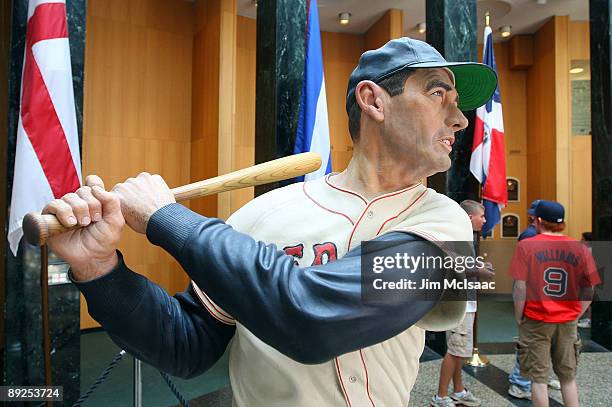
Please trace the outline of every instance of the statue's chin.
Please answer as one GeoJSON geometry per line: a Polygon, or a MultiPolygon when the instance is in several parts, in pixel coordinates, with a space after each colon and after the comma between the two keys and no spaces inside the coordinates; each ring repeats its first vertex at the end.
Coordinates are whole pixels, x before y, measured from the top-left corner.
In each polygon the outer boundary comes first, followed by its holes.
{"type": "Polygon", "coordinates": [[[438,173],[444,172],[449,170],[451,166],[451,161],[449,156],[446,161],[448,162],[441,163],[441,164],[437,169],[433,170],[427,175],[425,176],[428,177],[434,175],[438,173]]]}

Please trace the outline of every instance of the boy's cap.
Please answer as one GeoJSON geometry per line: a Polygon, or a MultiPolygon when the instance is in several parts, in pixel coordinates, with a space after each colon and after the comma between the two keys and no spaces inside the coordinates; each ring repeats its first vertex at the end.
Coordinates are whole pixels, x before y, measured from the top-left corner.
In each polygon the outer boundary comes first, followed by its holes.
{"type": "Polygon", "coordinates": [[[530,207],[527,212],[528,212],[528,215],[536,216],[536,209],[538,205],[540,202],[540,200],[535,200],[531,203],[530,207]]]}
{"type": "Polygon", "coordinates": [[[541,200],[537,206],[536,211],[536,216],[546,221],[554,223],[560,223],[564,222],[564,208],[559,202],[551,201],[541,200]]]}

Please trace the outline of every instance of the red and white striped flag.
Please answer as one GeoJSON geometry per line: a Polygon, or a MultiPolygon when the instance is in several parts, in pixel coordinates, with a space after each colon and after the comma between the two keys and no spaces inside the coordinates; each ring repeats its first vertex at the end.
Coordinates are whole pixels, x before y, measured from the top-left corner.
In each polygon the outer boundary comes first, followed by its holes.
{"type": "Polygon", "coordinates": [[[15,255],[22,235],[22,220],[25,214],[31,211],[40,211],[49,202],[77,189],[81,183],[81,170],[68,36],[65,0],[29,0],[24,63],[22,76],[20,112],[18,124],[14,174],[9,225],[8,240],[12,251],[15,255]]]}

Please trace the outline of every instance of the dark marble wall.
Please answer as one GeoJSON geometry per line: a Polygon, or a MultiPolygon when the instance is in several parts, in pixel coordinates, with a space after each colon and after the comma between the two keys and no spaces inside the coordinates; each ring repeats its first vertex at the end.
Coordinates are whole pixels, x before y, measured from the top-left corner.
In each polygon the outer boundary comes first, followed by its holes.
{"type": "MultiPolygon", "coordinates": [[[[307,4],[306,0],[268,0],[259,2],[257,14],[256,115],[255,159],[258,163],[293,154],[294,141],[299,112],[299,106],[303,79],[305,51],[306,8],[307,4]]],[[[255,187],[257,196],[279,186],[278,183],[255,187]]]]}
{"type": "MultiPolygon", "coordinates": [[[[590,0],[591,86],[592,154],[592,200],[593,204],[592,213],[593,230],[595,240],[612,241],[612,68],[611,64],[612,40],[612,0],[590,0]]],[[[601,301],[593,303],[592,310],[592,338],[600,344],[612,350],[612,302],[601,301]]],[[[604,279],[610,278],[611,270],[604,270],[604,279]]]]}
{"type": "MultiPolygon", "coordinates": [[[[22,385],[39,385],[44,383],[44,365],[42,347],[42,330],[40,282],[40,258],[38,249],[22,244],[16,257],[6,250],[5,303],[5,347],[3,376],[5,384],[22,385]]],[[[80,307],[78,290],[70,284],[50,286],[49,294],[52,378],[53,384],[64,386],[64,399],[71,405],[79,396],[80,347],[80,307]]],[[[19,110],[19,97],[23,59],[28,0],[13,0],[12,5],[8,103],[8,130],[6,167],[8,183],[5,198],[10,201],[13,172],[16,134],[19,110]]],[[[66,0],[75,98],[79,138],[82,133],[82,119],[86,0],[66,0]]],[[[52,262],[60,262],[51,255],[52,262]]]]}
{"type": "MultiPolygon", "coordinates": [[[[477,19],[476,0],[426,0],[427,42],[434,46],[448,61],[477,61],[477,19]]],[[[465,130],[458,134],[451,154],[452,166],[447,172],[438,174],[428,179],[429,186],[459,202],[465,199],[477,199],[479,191],[478,183],[469,170],[469,164],[473,135],[473,124],[475,116],[475,111],[465,113],[471,125],[465,130]]]]}
{"type": "MultiPolygon", "coordinates": [[[[426,17],[427,33],[426,41],[433,46],[449,61],[477,61],[477,41],[476,0],[426,0],[426,17]]],[[[457,134],[456,140],[451,155],[451,167],[446,173],[440,173],[428,178],[428,186],[439,192],[447,195],[458,202],[467,199],[477,199],[479,191],[478,183],[470,173],[469,166],[473,136],[473,123],[475,114],[473,111],[465,113],[471,125],[465,130],[457,134]]],[[[444,332],[427,332],[426,344],[440,354],[446,354],[446,338],[444,332]]]]}
{"type": "MultiPolygon", "coordinates": [[[[4,1],[0,3],[0,140],[0,190],[6,191],[6,154],[8,134],[8,64],[10,52],[11,1],[4,1]]],[[[5,340],[4,306],[5,300],[5,281],[6,269],[4,259],[4,255],[0,261],[0,350],[4,351],[6,345],[5,340]]],[[[6,224],[7,215],[6,206],[6,195],[0,193],[0,223],[6,224]]],[[[5,238],[0,241],[0,253],[5,253],[8,243],[5,238]]],[[[4,360],[0,357],[0,370],[4,372],[4,360]]]]}

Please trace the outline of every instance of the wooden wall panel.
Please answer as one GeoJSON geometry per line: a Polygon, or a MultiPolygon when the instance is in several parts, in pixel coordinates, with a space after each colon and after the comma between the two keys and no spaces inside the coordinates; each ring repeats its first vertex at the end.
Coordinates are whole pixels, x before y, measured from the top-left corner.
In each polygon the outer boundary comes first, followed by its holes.
{"type": "MultiPolygon", "coordinates": [[[[578,240],[581,236],[581,232],[592,231],[592,176],[591,153],[591,136],[575,136],[571,135],[571,157],[570,204],[568,214],[568,234],[578,240]]],[[[590,46],[589,23],[585,21],[570,21],[568,28],[569,55],[570,65],[572,60],[590,60],[590,46]]]]}
{"type": "Polygon", "coordinates": [[[403,10],[394,9],[390,9],[381,16],[379,20],[372,25],[365,34],[365,50],[375,49],[382,46],[391,39],[398,38],[403,36],[403,10]]]}
{"type": "Polygon", "coordinates": [[[555,60],[555,19],[553,18],[546,23],[534,36],[534,63],[528,71],[527,78],[527,138],[530,142],[527,157],[527,167],[530,179],[527,185],[527,198],[528,202],[538,199],[556,200],[556,123],[555,118],[556,96],[555,60]]]}
{"type": "MultiPolygon", "coordinates": [[[[236,3],[232,0],[198,0],[196,4],[194,45],[193,52],[193,101],[192,105],[193,119],[192,125],[191,178],[194,182],[232,171],[234,167],[234,151],[236,55],[236,3]]],[[[233,194],[227,193],[194,200],[191,207],[198,212],[210,216],[228,218],[233,194]]]]}
{"type": "Polygon", "coordinates": [[[509,65],[510,69],[528,69],[533,63],[533,35],[515,35],[509,42],[509,65]]]}
{"type": "Polygon", "coordinates": [[[569,30],[569,16],[555,16],[553,19],[554,23],[555,39],[554,47],[555,57],[555,69],[554,73],[555,83],[555,126],[556,158],[556,200],[566,207],[566,212],[571,211],[570,202],[571,190],[573,186],[571,171],[571,112],[570,77],[569,42],[568,38],[569,30]]]}
{"type": "MultiPolygon", "coordinates": [[[[182,1],[138,0],[128,2],[116,0],[90,0],[88,4],[85,70],[83,144],[83,174],[99,174],[109,187],[143,171],[162,174],[171,187],[189,182],[190,167],[192,38],[194,4],[182,1]]],[[[149,244],[145,237],[126,229],[120,247],[130,267],[155,281],[171,293],[185,289],[188,280],[177,263],[161,250],[149,244]]],[[[81,316],[81,328],[87,328],[98,325],[89,317],[85,304],[82,299],[81,316]]]]}
{"type": "MultiPolygon", "coordinates": [[[[218,81],[219,95],[218,163],[217,174],[225,174],[243,167],[236,159],[235,121],[236,79],[236,24],[237,12],[235,0],[220,0],[219,53],[219,76],[218,81]]],[[[217,217],[227,219],[231,213],[232,203],[236,194],[231,192],[218,195],[218,206],[217,217]]]]}
{"type": "Polygon", "coordinates": [[[569,211],[567,216],[568,220],[568,228],[567,233],[574,238],[580,239],[582,232],[592,231],[592,171],[591,148],[591,137],[587,136],[574,136],[572,139],[572,151],[571,172],[573,181],[571,201],[569,211]]]}
{"type": "Polygon", "coordinates": [[[568,26],[569,32],[568,38],[569,44],[569,51],[570,59],[575,59],[590,60],[590,27],[588,21],[570,21],[568,26]]]}
{"type": "Polygon", "coordinates": [[[341,172],[346,168],[352,156],[353,146],[348,129],[348,119],[346,111],[346,95],[348,80],[351,73],[356,66],[362,53],[364,52],[365,42],[364,36],[360,35],[326,32],[322,32],[321,36],[328,111],[332,157],[332,171],[341,172]]]}
{"type": "MultiPolygon", "coordinates": [[[[219,65],[220,37],[219,32],[221,24],[220,17],[221,5],[220,0],[200,0],[195,3],[195,30],[193,38],[192,81],[192,92],[191,153],[190,180],[194,182],[213,177],[218,175],[218,142],[219,120],[219,65]]],[[[208,216],[217,216],[218,210],[218,199],[215,195],[193,200],[190,204],[191,209],[208,216]]]]}
{"type": "MultiPolygon", "coordinates": [[[[237,19],[236,92],[235,137],[234,158],[238,168],[252,166],[255,162],[255,128],[256,52],[256,21],[239,15],[237,19]]],[[[235,211],[254,198],[254,188],[247,188],[232,192],[231,211],[235,211]]]]}

